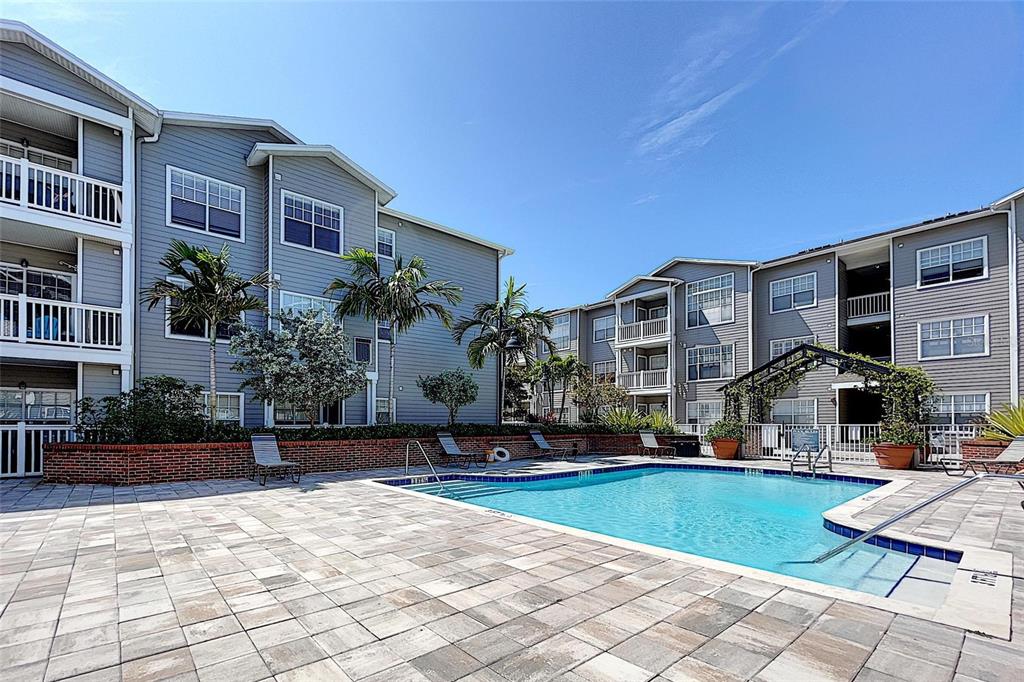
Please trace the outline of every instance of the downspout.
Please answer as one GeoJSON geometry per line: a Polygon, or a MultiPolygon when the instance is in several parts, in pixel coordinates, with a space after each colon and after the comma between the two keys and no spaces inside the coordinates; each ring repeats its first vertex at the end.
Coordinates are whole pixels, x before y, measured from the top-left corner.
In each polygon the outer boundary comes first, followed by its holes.
{"type": "MultiPolygon", "coordinates": [[[[158,142],[162,131],[163,116],[161,114],[156,117],[153,135],[138,138],[137,143],[136,163],[134,165],[135,184],[134,201],[134,221],[133,250],[134,268],[136,273],[141,273],[141,239],[139,239],[141,228],[141,189],[142,165],[141,161],[142,153],[142,144],[158,142]]],[[[135,322],[132,329],[133,345],[132,369],[133,377],[133,385],[141,378],[141,364],[139,360],[139,352],[141,340],[141,326],[138,322],[138,314],[132,316],[135,322]]],[[[134,298],[137,294],[138,282],[133,279],[134,285],[131,294],[134,298]]],[[[137,306],[137,302],[133,300],[133,308],[137,306]]]]}
{"type": "Polygon", "coordinates": [[[1017,293],[1020,274],[1018,270],[1018,240],[1016,214],[1018,200],[1012,200],[1009,205],[1009,210],[1005,212],[1008,219],[1008,243],[1009,266],[1008,270],[1009,288],[1009,314],[1010,332],[1009,336],[1010,354],[1010,400],[1012,405],[1020,405],[1021,390],[1020,375],[1020,302],[1017,293]]]}

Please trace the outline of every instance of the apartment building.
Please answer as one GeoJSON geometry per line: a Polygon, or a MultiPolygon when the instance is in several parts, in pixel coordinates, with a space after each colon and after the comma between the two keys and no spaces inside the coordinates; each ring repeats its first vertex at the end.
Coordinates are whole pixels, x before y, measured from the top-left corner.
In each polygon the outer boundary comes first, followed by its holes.
{"type": "MultiPolygon", "coordinates": [[[[707,424],[721,418],[724,402],[720,389],[732,380],[803,343],[817,343],[927,370],[938,387],[932,418],[935,423],[964,424],[991,409],[1021,399],[1020,370],[1024,355],[1020,342],[1024,224],[1024,188],[987,206],[763,262],[678,257],[617,287],[599,302],[557,310],[554,338],[559,354],[572,353],[588,363],[595,375],[619,382],[639,411],[666,410],[680,423],[707,424]]],[[[772,421],[781,424],[876,424],[882,412],[878,396],[862,390],[864,379],[823,366],[811,372],[773,404],[772,421]]],[[[547,395],[536,397],[535,411],[551,411],[547,395]]],[[[562,419],[575,419],[578,413],[567,410],[562,419]]],[[[553,408],[562,402],[560,385],[553,408]]]]}
{"type": "MultiPolygon", "coordinates": [[[[0,411],[0,476],[40,473],[43,442],[68,438],[76,401],[81,397],[103,398],[131,388],[138,378],[167,373],[208,387],[207,331],[169,323],[169,301],[149,309],[140,292],[165,273],[158,262],[174,238],[216,249],[230,247],[233,269],[246,275],[271,270],[275,284],[266,303],[270,312],[318,310],[331,314],[323,290],[332,279],[349,274],[339,255],[358,246],[375,251],[386,271],[397,256],[425,258],[431,278],[447,279],[463,287],[464,298],[454,315],[470,314],[473,304],[497,299],[500,261],[512,249],[388,207],[397,192],[329,144],[307,144],[274,121],[159,110],[23,23],[0,21],[0,411]]],[[[428,320],[403,336],[396,352],[396,398],[391,407],[378,386],[387,386],[391,331],[384,325],[353,318],[343,321],[356,358],[369,364],[366,387],[353,398],[322,408],[322,423],[336,425],[371,424],[387,418],[413,422],[443,422],[446,410],[425,401],[414,383],[417,376],[459,366],[472,372],[480,385],[478,401],[459,412],[465,421],[494,422],[497,412],[497,367],[473,370],[442,324],[428,320]]],[[[286,405],[266,405],[245,395],[227,349],[231,328],[225,328],[218,354],[218,417],[250,426],[299,424],[305,421],[286,405]]],[[[251,315],[240,321],[257,327],[271,324],[266,315],[251,315]]]]}

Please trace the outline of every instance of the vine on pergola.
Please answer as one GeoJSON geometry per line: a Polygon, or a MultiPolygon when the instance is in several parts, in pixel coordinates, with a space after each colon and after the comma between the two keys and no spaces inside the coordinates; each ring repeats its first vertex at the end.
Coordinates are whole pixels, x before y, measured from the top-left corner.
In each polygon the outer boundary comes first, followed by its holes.
{"type": "Polygon", "coordinates": [[[928,414],[928,400],[934,392],[934,385],[929,376],[920,368],[899,366],[889,362],[880,362],[867,356],[809,344],[804,344],[739,377],[720,389],[725,395],[725,418],[748,423],[766,423],[773,402],[790,388],[798,384],[805,374],[824,365],[836,367],[841,373],[852,372],[864,378],[863,390],[882,396],[883,424],[895,423],[916,424],[924,423],[928,414]]]}

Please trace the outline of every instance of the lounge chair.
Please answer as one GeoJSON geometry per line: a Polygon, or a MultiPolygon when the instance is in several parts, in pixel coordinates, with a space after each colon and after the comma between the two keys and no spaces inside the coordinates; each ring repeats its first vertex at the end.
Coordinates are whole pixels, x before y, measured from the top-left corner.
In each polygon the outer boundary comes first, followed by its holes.
{"type": "Polygon", "coordinates": [[[653,431],[649,430],[640,430],[639,434],[641,442],[637,447],[637,454],[660,456],[661,455],[673,456],[676,452],[674,446],[664,446],[659,444],[653,431]]]}
{"type": "Polygon", "coordinates": [[[298,483],[301,475],[301,468],[299,464],[281,459],[276,439],[273,434],[256,434],[251,437],[251,441],[254,458],[254,463],[251,480],[261,477],[261,485],[266,485],[268,476],[272,473],[279,472],[283,475],[290,475],[293,483],[298,483]]]}
{"type": "Polygon", "coordinates": [[[1024,462],[1024,435],[1014,439],[1006,449],[995,459],[979,460],[941,459],[940,463],[948,476],[962,476],[968,471],[975,474],[980,473],[979,468],[982,472],[991,473],[1014,473],[1024,462]]]}
{"type": "Polygon", "coordinates": [[[485,468],[487,464],[487,458],[485,454],[467,453],[461,450],[450,432],[438,432],[437,437],[444,454],[444,466],[450,466],[454,463],[458,463],[461,468],[469,468],[471,464],[475,463],[479,468],[485,468]]]}
{"type": "Polygon", "coordinates": [[[552,456],[559,456],[564,460],[570,459],[575,462],[578,452],[578,447],[576,441],[572,441],[572,445],[568,447],[562,446],[553,446],[547,442],[543,434],[539,431],[534,429],[529,432],[535,446],[545,454],[552,456]]]}

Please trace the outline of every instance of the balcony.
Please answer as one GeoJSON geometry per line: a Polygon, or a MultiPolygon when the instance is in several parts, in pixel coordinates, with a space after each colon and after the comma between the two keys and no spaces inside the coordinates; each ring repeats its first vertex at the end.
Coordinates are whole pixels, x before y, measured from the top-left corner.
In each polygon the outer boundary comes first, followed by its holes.
{"type": "Polygon", "coordinates": [[[620,373],[617,378],[618,384],[627,390],[668,389],[668,369],[658,369],[634,372],[620,373]]]}
{"type": "Polygon", "coordinates": [[[616,342],[620,344],[653,341],[663,341],[668,339],[669,330],[667,317],[641,321],[618,326],[616,342]]]}
{"type": "Polygon", "coordinates": [[[122,314],[119,308],[31,298],[23,294],[17,295],[0,295],[0,341],[116,351],[122,348],[122,314]]]}
{"type": "Polygon", "coordinates": [[[888,320],[890,311],[890,292],[881,292],[866,295],[851,297],[846,300],[847,312],[847,320],[849,324],[869,324],[888,320]]]}
{"type": "Polygon", "coordinates": [[[0,201],[26,208],[91,222],[110,227],[122,227],[122,188],[116,185],[73,173],[30,162],[26,159],[0,157],[0,201]]]}

